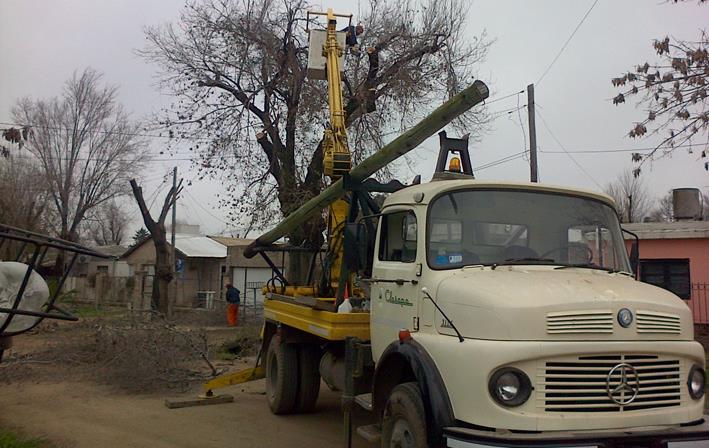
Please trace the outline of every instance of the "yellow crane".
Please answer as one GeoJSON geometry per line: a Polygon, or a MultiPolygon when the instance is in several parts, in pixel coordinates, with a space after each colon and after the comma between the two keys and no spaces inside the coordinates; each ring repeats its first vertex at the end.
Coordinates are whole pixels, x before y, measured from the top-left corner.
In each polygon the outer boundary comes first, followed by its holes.
{"type": "MultiPolygon", "coordinates": [[[[351,23],[352,15],[335,14],[331,8],[326,12],[309,12],[307,19],[311,15],[321,15],[327,17],[327,26],[324,36],[321,55],[325,60],[325,73],[328,84],[328,101],[330,116],[329,124],[324,131],[323,146],[323,156],[324,174],[334,181],[340,178],[351,170],[351,154],[348,146],[342,90],[341,61],[345,51],[341,42],[343,33],[337,31],[337,17],[349,18],[348,29],[351,29],[351,23]]],[[[328,221],[328,246],[330,257],[330,286],[340,282],[340,275],[343,256],[343,230],[348,211],[348,202],[345,198],[341,198],[329,206],[328,221]]],[[[316,49],[312,47],[320,44],[322,32],[318,30],[311,30],[310,47],[311,56],[315,55],[316,49]]],[[[310,57],[308,70],[309,77],[322,78],[322,70],[310,69],[311,61],[315,61],[314,65],[318,65],[317,59],[310,57]]]]}

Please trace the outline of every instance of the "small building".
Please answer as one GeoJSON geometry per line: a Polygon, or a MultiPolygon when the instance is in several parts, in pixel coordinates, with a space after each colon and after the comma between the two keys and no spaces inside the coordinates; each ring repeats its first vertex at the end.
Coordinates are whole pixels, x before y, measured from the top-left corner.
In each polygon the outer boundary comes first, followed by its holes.
{"type": "MultiPolygon", "coordinates": [[[[218,236],[210,237],[227,247],[227,257],[224,283],[231,283],[242,292],[242,301],[246,300],[246,305],[263,303],[263,296],[261,289],[274,275],[273,269],[260,255],[249,259],[244,256],[244,249],[255,240],[249,239],[218,236]]],[[[267,254],[277,268],[285,275],[288,268],[289,261],[288,256],[285,252],[267,252],[267,254]]]]}
{"type": "MultiPolygon", "coordinates": [[[[92,303],[97,306],[106,304],[113,305],[119,305],[130,301],[131,294],[130,287],[131,282],[128,263],[120,258],[129,248],[125,246],[112,245],[108,246],[96,246],[92,248],[96,251],[110,256],[112,258],[100,258],[82,254],[78,256],[70,274],[67,278],[64,287],[64,291],[70,291],[75,301],[92,303]]],[[[54,257],[50,260],[44,260],[54,263],[54,257]]]]}
{"type": "Polygon", "coordinates": [[[129,277],[129,268],[128,263],[120,258],[124,253],[128,251],[129,247],[120,245],[110,245],[108,246],[96,246],[91,248],[99,252],[111,256],[109,259],[87,256],[89,255],[79,255],[71,275],[77,277],[83,277],[100,274],[110,277],[129,277]]]}
{"type": "MultiPolygon", "coordinates": [[[[175,237],[176,257],[176,276],[170,286],[170,294],[174,294],[176,307],[203,307],[214,304],[212,299],[219,296],[223,282],[223,276],[227,253],[227,247],[211,238],[194,233],[176,233],[175,237]]],[[[135,286],[138,290],[139,297],[149,298],[152,292],[152,284],[155,271],[155,249],[151,239],[146,239],[129,249],[121,258],[126,261],[129,267],[129,275],[135,278],[135,286]]],[[[187,229],[183,227],[175,230],[188,230],[194,232],[197,226],[191,226],[187,229]]]]}
{"type": "MultiPolygon", "coordinates": [[[[638,235],[640,264],[639,269],[639,280],[665,288],[686,300],[693,313],[695,323],[709,325],[709,221],[678,221],[676,222],[652,222],[623,224],[623,228],[638,235]]],[[[626,241],[633,240],[627,234],[626,241]]]]}

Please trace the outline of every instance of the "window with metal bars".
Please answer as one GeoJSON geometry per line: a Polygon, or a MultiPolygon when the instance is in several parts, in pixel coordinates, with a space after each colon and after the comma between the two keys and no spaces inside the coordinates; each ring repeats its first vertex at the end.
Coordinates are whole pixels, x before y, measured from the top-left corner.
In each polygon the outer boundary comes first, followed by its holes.
{"type": "Polygon", "coordinates": [[[640,260],[640,277],[641,281],[661,287],[672,292],[681,298],[686,300],[691,298],[690,267],[690,263],[689,259],[654,259],[650,260],[640,260]]]}

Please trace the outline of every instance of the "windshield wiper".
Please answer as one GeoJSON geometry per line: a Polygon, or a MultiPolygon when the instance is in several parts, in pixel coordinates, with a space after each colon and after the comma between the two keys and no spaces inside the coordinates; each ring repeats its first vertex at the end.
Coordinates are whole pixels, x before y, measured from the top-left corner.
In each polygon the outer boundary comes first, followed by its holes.
{"type": "Polygon", "coordinates": [[[556,267],[554,269],[579,268],[585,268],[589,269],[600,270],[611,273],[617,273],[624,274],[632,276],[632,274],[628,272],[611,268],[601,266],[597,264],[593,263],[575,263],[571,264],[563,264],[556,267]]]}
{"type": "Polygon", "coordinates": [[[491,266],[493,270],[497,268],[495,267],[506,265],[529,264],[556,264],[554,259],[534,257],[523,257],[521,258],[510,258],[500,262],[493,263],[491,266]]]}

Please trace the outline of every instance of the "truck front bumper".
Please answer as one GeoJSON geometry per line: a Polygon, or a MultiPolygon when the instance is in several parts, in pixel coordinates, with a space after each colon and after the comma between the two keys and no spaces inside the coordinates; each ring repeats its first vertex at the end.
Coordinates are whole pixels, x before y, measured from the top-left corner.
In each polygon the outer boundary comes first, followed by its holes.
{"type": "Polygon", "coordinates": [[[550,431],[530,433],[525,433],[506,431],[488,431],[457,427],[450,427],[444,428],[444,434],[449,448],[486,448],[490,447],[579,448],[700,448],[709,446],[709,415],[705,415],[703,421],[693,425],[633,428],[620,430],[592,431],[550,431]]]}

